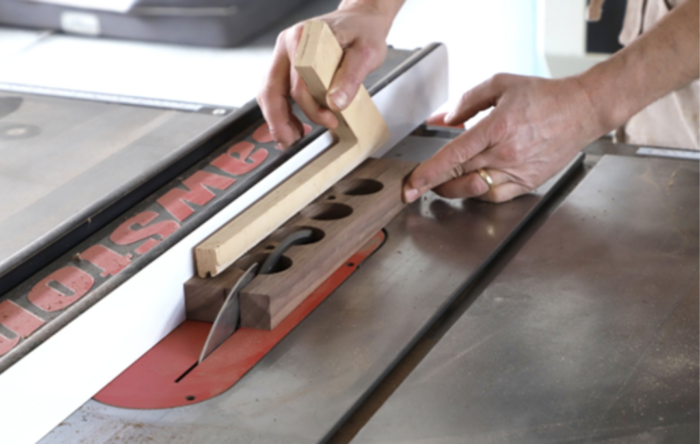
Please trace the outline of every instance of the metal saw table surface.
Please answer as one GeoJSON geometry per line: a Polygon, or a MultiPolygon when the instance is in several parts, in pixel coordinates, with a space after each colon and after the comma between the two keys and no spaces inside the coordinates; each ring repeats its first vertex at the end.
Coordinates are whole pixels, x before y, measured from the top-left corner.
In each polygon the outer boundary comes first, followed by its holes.
{"type": "MultiPolygon", "coordinates": [[[[321,305],[231,389],[216,398],[186,407],[157,410],[127,410],[89,401],[43,439],[43,443],[133,441],[184,442],[317,442],[328,438],[412,345],[476,276],[478,272],[534,213],[555,188],[554,179],[534,194],[503,205],[493,205],[476,201],[446,201],[432,196],[409,206],[386,227],[388,241],[321,305]]],[[[406,159],[424,160],[447,141],[439,135],[432,137],[409,137],[386,155],[406,159]]]]}
{"type": "Polygon", "coordinates": [[[352,442],[360,443],[533,442],[608,442],[623,443],[698,442],[698,162],[605,155],[561,206],[481,293],[472,295],[471,304],[438,339],[435,346],[372,417],[352,442]]]}
{"type": "Polygon", "coordinates": [[[190,152],[200,139],[220,127],[231,110],[221,107],[218,112],[192,112],[185,110],[123,105],[5,91],[0,90],[0,189],[12,189],[12,193],[1,193],[0,203],[0,276],[32,255],[45,248],[63,234],[104,210],[109,205],[190,152]]]}
{"type": "MultiPolygon", "coordinates": [[[[503,205],[425,199],[409,207],[387,226],[388,242],[231,390],[209,401],[177,409],[142,411],[121,409],[90,401],[43,439],[41,443],[110,442],[315,442],[322,441],[446,443],[459,442],[698,442],[698,163],[690,161],[605,155],[569,196],[552,198],[565,201],[550,218],[541,210],[542,227],[526,226],[533,234],[509,262],[500,255],[478,280],[464,278],[480,269],[541,201],[544,191],[503,205]],[[420,347],[429,350],[415,367],[406,363],[420,347]],[[378,402],[371,391],[389,393],[378,402]],[[445,309],[443,320],[429,328],[445,309]]],[[[439,138],[409,137],[386,156],[414,158],[429,154],[441,144],[439,138]]]]}

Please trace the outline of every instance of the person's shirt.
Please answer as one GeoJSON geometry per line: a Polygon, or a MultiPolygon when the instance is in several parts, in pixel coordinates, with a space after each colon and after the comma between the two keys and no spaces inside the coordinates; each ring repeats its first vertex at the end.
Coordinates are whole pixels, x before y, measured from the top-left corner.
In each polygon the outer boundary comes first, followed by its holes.
{"type": "MultiPolygon", "coordinates": [[[[622,127],[616,131],[615,138],[617,142],[666,147],[700,149],[700,81],[696,80],[653,103],[633,117],[622,127]]],[[[626,46],[652,27],[683,0],[628,0],[622,29],[619,38],[621,44],[626,46]]],[[[600,16],[604,0],[592,0],[588,12],[589,20],[600,16]]]]}

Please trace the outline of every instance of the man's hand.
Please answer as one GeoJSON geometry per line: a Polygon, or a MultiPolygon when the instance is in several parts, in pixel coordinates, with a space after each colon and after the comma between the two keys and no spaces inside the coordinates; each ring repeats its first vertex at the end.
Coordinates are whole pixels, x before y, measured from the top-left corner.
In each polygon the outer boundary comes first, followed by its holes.
{"type": "MultiPolygon", "coordinates": [[[[346,53],[335,76],[326,100],[329,107],[336,111],[344,110],[355,96],[364,78],[383,63],[387,50],[385,42],[392,22],[404,0],[379,1],[365,0],[347,0],[342,2],[338,10],[316,19],[326,21],[346,53]]],[[[312,122],[332,129],[336,128],[338,123],[334,114],[313,99],[303,81],[294,69],[293,64],[303,29],[302,22],[280,33],[274,52],[272,67],[257,98],[273,138],[285,148],[289,146],[301,137],[303,133],[302,124],[292,113],[289,97],[293,99],[312,122]]]]}
{"type": "Polygon", "coordinates": [[[449,143],[431,158],[414,170],[404,187],[404,199],[410,203],[430,189],[447,198],[465,198],[474,197],[491,202],[503,202],[530,191],[543,183],[566,165],[587,143],[605,133],[585,90],[575,77],[556,80],[500,74],[464,94],[455,110],[444,118],[445,124],[452,125],[463,123],[481,111],[493,107],[491,113],[466,132],[449,143]],[[483,168],[493,181],[492,188],[479,173],[483,168]]]}
{"type": "Polygon", "coordinates": [[[472,128],[441,149],[437,154],[414,170],[404,187],[404,199],[410,203],[431,188],[444,197],[477,197],[486,201],[503,202],[530,191],[557,173],[588,143],[625,123],[629,118],[654,101],[698,78],[700,74],[698,29],[700,0],[686,0],[650,30],[641,35],[637,40],[605,61],[574,77],[556,80],[506,75],[498,75],[465,94],[454,112],[445,118],[445,124],[452,125],[464,122],[483,110],[493,107],[492,112],[472,128]],[[480,168],[493,181],[492,187],[479,172],[480,168]]]}

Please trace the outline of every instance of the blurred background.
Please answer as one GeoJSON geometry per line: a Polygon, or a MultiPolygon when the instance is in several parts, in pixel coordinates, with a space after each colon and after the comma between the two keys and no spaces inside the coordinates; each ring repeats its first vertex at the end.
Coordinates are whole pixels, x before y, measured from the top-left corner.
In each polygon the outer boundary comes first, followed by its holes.
{"type": "MultiPolygon", "coordinates": [[[[17,84],[239,107],[254,97],[270,62],[276,33],[295,22],[336,9],[338,0],[275,0],[240,23],[226,17],[227,12],[244,11],[252,5],[267,3],[260,0],[0,0],[0,83],[17,84]]],[[[442,109],[450,108],[465,91],[499,72],[558,77],[581,71],[618,48],[617,37],[625,1],[610,0],[605,4],[604,22],[595,24],[592,33],[585,21],[586,0],[408,0],[396,21],[388,39],[389,44],[405,50],[420,47],[432,42],[446,43],[450,57],[450,100],[442,109]]]]}

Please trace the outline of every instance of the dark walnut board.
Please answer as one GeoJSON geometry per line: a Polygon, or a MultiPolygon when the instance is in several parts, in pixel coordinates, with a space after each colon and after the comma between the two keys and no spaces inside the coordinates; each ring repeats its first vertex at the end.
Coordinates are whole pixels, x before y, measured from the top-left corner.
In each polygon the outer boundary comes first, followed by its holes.
{"type": "Polygon", "coordinates": [[[402,186],[406,177],[416,167],[418,163],[384,159],[369,159],[327,191],[219,275],[207,278],[194,277],[185,283],[187,319],[213,322],[227,294],[248,267],[255,262],[262,263],[270,252],[289,234],[301,228],[311,228],[314,233],[312,242],[291,247],[286,251],[275,272],[256,276],[240,293],[241,327],[271,330],[280,322],[354,253],[391,220],[405,205],[402,200],[402,186]]]}

